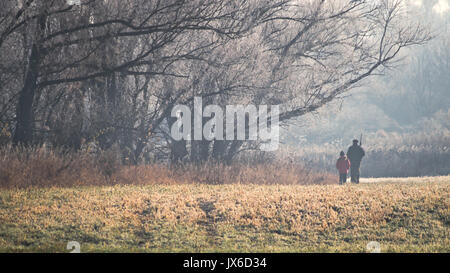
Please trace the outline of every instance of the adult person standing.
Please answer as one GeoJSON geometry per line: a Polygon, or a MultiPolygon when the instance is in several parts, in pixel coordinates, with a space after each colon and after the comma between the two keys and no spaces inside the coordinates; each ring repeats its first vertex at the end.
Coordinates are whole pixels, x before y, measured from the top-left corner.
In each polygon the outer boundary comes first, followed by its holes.
{"type": "Polygon", "coordinates": [[[365,152],[363,148],[357,143],[360,142],[356,139],[353,140],[353,145],[349,147],[347,154],[347,156],[350,161],[351,165],[350,170],[351,178],[351,182],[354,183],[359,184],[360,172],[360,166],[362,159],[365,155],[365,152]]]}

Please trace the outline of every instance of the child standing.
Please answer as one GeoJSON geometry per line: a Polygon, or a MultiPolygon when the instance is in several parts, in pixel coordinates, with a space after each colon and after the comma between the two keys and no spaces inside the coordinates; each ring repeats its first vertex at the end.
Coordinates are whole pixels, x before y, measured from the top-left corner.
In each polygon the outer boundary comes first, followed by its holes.
{"type": "Polygon", "coordinates": [[[351,164],[349,160],[346,156],[343,150],[340,153],[340,158],[337,160],[336,167],[339,171],[340,176],[339,181],[340,185],[344,184],[345,183],[347,179],[347,175],[350,168],[351,164]]]}

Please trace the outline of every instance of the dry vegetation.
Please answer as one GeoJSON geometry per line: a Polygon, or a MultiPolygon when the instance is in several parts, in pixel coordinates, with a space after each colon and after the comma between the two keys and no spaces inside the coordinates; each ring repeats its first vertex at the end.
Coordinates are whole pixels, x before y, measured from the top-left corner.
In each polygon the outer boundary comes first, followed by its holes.
{"type": "MultiPolygon", "coordinates": [[[[365,177],[406,177],[429,176],[445,176],[450,174],[450,154],[449,150],[450,136],[450,131],[446,130],[441,132],[434,132],[430,135],[428,132],[409,134],[385,133],[381,134],[369,135],[363,146],[366,152],[361,167],[361,174],[365,177]]],[[[284,150],[279,152],[279,158],[290,158],[290,160],[297,162],[307,162],[309,166],[315,167],[327,171],[335,171],[335,163],[341,150],[347,151],[349,145],[348,141],[344,143],[328,143],[320,145],[304,145],[293,147],[285,147],[284,150]]]]}
{"type": "Polygon", "coordinates": [[[235,183],[246,184],[254,183],[267,185],[272,184],[334,184],[338,180],[336,176],[328,173],[314,171],[306,168],[300,164],[281,162],[270,165],[260,164],[242,164],[237,163],[232,165],[215,164],[197,165],[190,164],[170,168],[163,164],[158,164],[131,166],[122,164],[120,157],[112,150],[103,151],[93,154],[81,151],[77,152],[65,152],[61,150],[49,149],[44,146],[32,148],[14,148],[10,146],[0,148],[0,188],[12,188],[61,186],[65,187],[95,185],[93,186],[124,184],[144,185],[153,184],[163,184],[167,185],[200,183],[205,184],[231,184],[235,183]]]}
{"type": "Polygon", "coordinates": [[[80,242],[82,252],[101,251],[186,252],[299,252],[303,251],[348,252],[364,252],[369,241],[379,241],[383,252],[449,252],[450,198],[449,178],[438,181],[419,183],[377,183],[341,186],[333,185],[318,186],[268,185],[149,185],[145,186],[123,185],[97,187],[5,189],[0,192],[0,251],[19,251],[32,252],[36,251],[65,252],[66,243],[74,240],[80,242]]]}
{"type": "Polygon", "coordinates": [[[79,241],[83,252],[125,251],[136,252],[299,252],[303,251],[350,252],[363,252],[368,241],[379,241],[384,252],[449,252],[450,198],[450,177],[364,179],[363,184],[338,186],[335,175],[315,172],[290,162],[269,164],[217,165],[167,167],[163,165],[131,166],[123,165],[112,151],[91,154],[84,152],[73,153],[39,147],[26,149],[3,147],[0,152],[0,252],[65,252],[67,241],[79,241]]]}
{"type": "Polygon", "coordinates": [[[432,183],[437,181],[450,183],[450,176],[426,176],[422,177],[395,177],[373,178],[361,178],[361,183],[424,183],[424,182],[428,183],[432,183]]]}

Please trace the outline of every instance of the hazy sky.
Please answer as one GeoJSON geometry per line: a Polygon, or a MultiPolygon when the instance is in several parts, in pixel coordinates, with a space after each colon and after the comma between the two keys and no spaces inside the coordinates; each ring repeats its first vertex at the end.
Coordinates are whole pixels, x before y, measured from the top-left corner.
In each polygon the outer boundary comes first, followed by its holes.
{"type": "Polygon", "coordinates": [[[438,13],[441,13],[448,12],[450,8],[449,5],[449,1],[447,0],[439,0],[439,1],[433,8],[434,11],[438,13]]]}
{"type": "MultiPolygon", "coordinates": [[[[449,12],[450,10],[449,0],[439,0],[437,4],[433,7],[433,10],[437,13],[442,14],[446,12],[449,12]]],[[[410,0],[410,2],[414,5],[418,6],[422,6],[424,0],[410,0]]]]}

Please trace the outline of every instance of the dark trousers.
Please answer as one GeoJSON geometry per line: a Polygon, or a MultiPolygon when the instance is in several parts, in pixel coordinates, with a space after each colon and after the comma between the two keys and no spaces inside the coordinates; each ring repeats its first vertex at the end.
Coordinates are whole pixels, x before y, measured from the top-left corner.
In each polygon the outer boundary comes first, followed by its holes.
{"type": "Polygon", "coordinates": [[[351,176],[351,182],[359,184],[360,172],[360,162],[354,163],[352,161],[350,170],[351,176]]]}
{"type": "Polygon", "coordinates": [[[345,183],[346,183],[347,179],[347,174],[345,173],[342,174],[342,172],[339,177],[339,182],[341,185],[345,183]]]}

